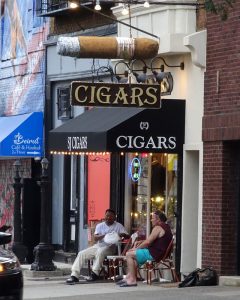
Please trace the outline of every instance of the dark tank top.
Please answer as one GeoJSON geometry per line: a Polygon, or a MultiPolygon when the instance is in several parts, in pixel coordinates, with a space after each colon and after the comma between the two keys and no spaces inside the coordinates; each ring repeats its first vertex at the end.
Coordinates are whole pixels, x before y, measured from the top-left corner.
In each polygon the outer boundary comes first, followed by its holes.
{"type": "Polygon", "coordinates": [[[163,237],[158,238],[151,243],[148,248],[151,255],[153,257],[155,261],[159,262],[163,257],[170,242],[171,241],[173,236],[169,225],[165,223],[161,223],[160,226],[164,229],[165,233],[163,237]]]}

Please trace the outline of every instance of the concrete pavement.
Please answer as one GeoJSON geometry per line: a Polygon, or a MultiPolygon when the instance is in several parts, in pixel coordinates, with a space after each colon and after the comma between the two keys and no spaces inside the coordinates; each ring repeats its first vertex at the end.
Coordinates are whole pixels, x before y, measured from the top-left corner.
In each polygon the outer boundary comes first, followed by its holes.
{"type": "Polygon", "coordinates": [[[207,287],[196,287],[179,289],[175,284],[168,284],[158,283],[150,286],[141,282],[139,282],[137,287],[120,288],[112,281],[97,283],[99,282],[71,285],[66,285],[65,282],[69,275],[71,265],[58,265],[58,270],[64,270],[65,274],[53,277],[53,272],[50,277],[48,272],[41,272],[41,277],[36,273],[32,277],[33,273],[28,274],[28,270],[30,266],[23,266],[24,270],[24,300],[42,300],[46,299],[65,300],[86,300],[113,300],[117,299],[136,300],[147,299],[151,300],[155,299],[170,300],[240,300],[240,287],[219,286],[207,287]]]}
{"type": "Polygon", "coordinates": [[[24,300],[41,300],[45,299],[60,300],[81,300],[85,299],[90,300],[117,300],[121,299],[136,300],[147,299],[151,300],[155,299],[170,300],[221,300],[225,299],[232,300],[240,300],[240,288],[236,287],[222,287],[218,286],[210,287],[197,287],[180,289],[175,287],[169,288],[160,287],[160,285],[154,285],[150,286],[140,283],[137,287],[121,288],[112,283],[103,283],[77,284],[72,286],[66,285],[63,278],[60,280],[45,280],[37,281],[35,280],[31,282],[29,280],[25,281],[24,292],[24,300]]]}

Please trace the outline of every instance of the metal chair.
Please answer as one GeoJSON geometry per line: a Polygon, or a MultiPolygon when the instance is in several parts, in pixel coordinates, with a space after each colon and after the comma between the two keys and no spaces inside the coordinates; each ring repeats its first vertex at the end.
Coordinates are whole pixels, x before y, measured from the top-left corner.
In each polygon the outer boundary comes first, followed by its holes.
{"type": "MultiPolygon", "coordinates": [[[[99,273],[99,277],[103,277],[103,279],[108,279],[109,277],[110,272],[109,267],[109,261],[105,258],[102,265],[101,269],[99,273]]],[[[87,263],[88,267],[88,276],[91,276],[92,271],[93,259],[88,259],[87,263]]]]}
{"type": "Polygon", "coordinates": [[[163,257],[160,262],[151,261],[147,261],[144,265],[143,268],[146,273],[146,276],[147,284],[152,284],[152,273],[156,274],[157,272],[158,274],[159,279],[163,278],[163,271],[167,270],[170,271],[172,277],[172,281],[175,282],[179,282],[179,278],[175,269],[173,258],[174,241],[174,237],[169,244],[163,257]]]}

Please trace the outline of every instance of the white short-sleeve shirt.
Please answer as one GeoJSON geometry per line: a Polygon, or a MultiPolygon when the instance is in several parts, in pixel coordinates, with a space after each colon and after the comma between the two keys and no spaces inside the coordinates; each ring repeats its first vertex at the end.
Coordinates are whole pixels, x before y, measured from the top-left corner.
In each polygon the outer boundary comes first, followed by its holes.
{"type": "MultiPolygon", "coordinates": [[[[97,224],[94,234],[100,235],[104,235],[108,233],[115,232],[117,232],[119,234],[123,233],[128,234],[126,230],[122,224],[115,221],[112,225],[109,226],[104,222],[97,224]]],[[[103,240],[99,240],[98,242],[99,246],[107,246],[107,245],[103,240]]]]}

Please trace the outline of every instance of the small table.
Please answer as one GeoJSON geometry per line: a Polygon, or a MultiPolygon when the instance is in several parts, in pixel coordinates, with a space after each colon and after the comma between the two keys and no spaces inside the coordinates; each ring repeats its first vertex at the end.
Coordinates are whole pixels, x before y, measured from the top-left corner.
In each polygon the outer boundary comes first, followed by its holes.
{"type": "Polygon", "coordinates": [[[109,269],[112,269],[113,271],[113,278],[115,282],[117,277],[116,272],[117,267],[119,270],[119,275],[122,276],[123,274],[123,264],[126,259],[125,253],[122,253],[127,251],[122,250],[122,246],[125,245],[124,249],[130,241],[129,239],[127,240],[120,240],[117,245],[117,249],[118,255],[113,255],[107,256],[107,258],[109,262],[109,269]]]}

